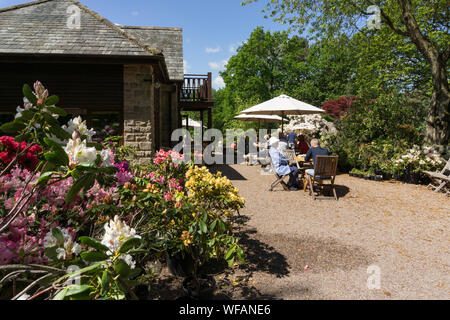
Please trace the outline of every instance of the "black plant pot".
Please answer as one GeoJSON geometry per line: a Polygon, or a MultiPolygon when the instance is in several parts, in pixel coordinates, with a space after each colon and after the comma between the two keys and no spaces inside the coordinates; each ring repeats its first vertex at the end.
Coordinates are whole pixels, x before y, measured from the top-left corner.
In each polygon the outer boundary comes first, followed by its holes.
{"type": "Polygon", "coordinates": [[[197,289],[193,276],[188,277],[183,281],[182,286],[184,293],[189,297],[193,299],[200,300],[210,300],[213,298],[216,288],[216,284],[215,280],[212,276],[206,275],[199,275],[198,279],[200,283],[200,290],[197,289]]]}
{"type": "Polygon", "coordinates": [[[190,255],[186,255],[184,256],[180,253],[170,256],[167,257],[167,265],[169,270],[174,276],[183,277],[185,278],[191,276],[193,273],[194,267],[194,263],[193,259],[190,255]]]}
{"type": "Polygon", "coordinates": [[[375,178],[376,181],[383,181],[383,176],[381,175],[377,175],[375,178]]]}

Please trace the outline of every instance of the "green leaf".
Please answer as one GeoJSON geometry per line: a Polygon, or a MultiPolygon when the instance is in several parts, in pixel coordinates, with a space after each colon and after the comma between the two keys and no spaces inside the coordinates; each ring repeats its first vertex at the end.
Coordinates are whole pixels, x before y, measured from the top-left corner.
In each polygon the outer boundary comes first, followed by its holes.
{"type": "Polygon", "coordinates": [[[25,84],[23,87],[23,93],[24,97],[26,97],[28,101],[34,105],[36,105],[38,101],[36,96],[34,94],[31,88],[28,84],[25,84]]]}
{"type": "Polygon", "coordinates": [[[19,132],[25,128],[26,126],[17,122],[9,122],[11,123],[2,124],[4,125],[0,126],[0,131],[1,131],[7,134],[15,134],[19,132]]]}
{"type": "Polygon", "coordinates": [[[62,146],[53,140],[48,138],[44,138],[44,142],[49,146],[52,152],[45,154],[45,159],[55,164],[64,166],[68,166],[69,164],[69,158],[67,154],[62,147],[62,146]]]}
{"type": "Polygon", "coordinates": [[[35,114],[35,112],[29,109],[28,109],[26,110],[25,110],[21,112],[22,118],[28,121],[32,120],[35,114]]]}
{"type": "Polygon", "coordinates": [[[90,237],[84,236],[83,236],[78,239],[81,243],[98,250],[102,252],[106,252],[110,249],[95,239],[90,237]]]}
{"type": "Polygon", "coordinates": [[[63,290],[59,291],[57,295],[56,294],[54,298],[52,299],[54,300],[65,300],[66,295],[68,290],[68,288],[64,288],[63,290]]]}
{"type": "Polygon", "coordinates": [[[60,229],[55,227],[55,228],[52,229],[52,235],[57,239],[58,243],[63,244],[64,244],[64,237],[60,229]]]}
{"type": "Polygon", "coordinates": [[[49,130],[51,130],[49,131],[59,139],[64,141],[71,138],[71,135],[60,127],[61,126],[51,126],[49,130]]]}
{"type": "Polygon", "coordinates": [[[83,252],[79,255],[86,261],[91,262],[95,262],[104,261],[108,259],[109,259],[109,257],[106,253],[97,251],[85,251],[87,252],[83,252]]]}
{"type": "Polygon", "coordinates": [[[121,276],[121,277],[125,278],[130,274],[131,270],[131,269],[125,261],[121,259],[120,259],[115,263],[114,268],[115,272],[121,276]]]}
{"type": "Polygon", "coordinates": [[[140,268],[136,268],[131,270],[128,276],[128,279],[133,279],[137,277],[142,273],[142,269],[140,268]]]}
{"type": "Polygon", "coordinates": [[[225,260],[229,260],[235,251],[236,250],[236,246],[234,245],[232,246],[231,246],[225,255],[225,260]]]}
{"type": "Polygon", "coordinates": [[[35,183],[37,185],[43,184],[48,182],[51,178],[55,172],[44,172],[35,183]]]}
{"type": "Polygon", "coordinates": [[[51,260],[57,261],[57,254],[56,249],[59,247],[55,246],[53,247],[47,248],[44,250],[44,254],[51,260]]]}
{"type": "Polygon", "coordinates": [[[119,250],[119,253],[126,253],[132,249],[133,248],[138,247],[141,243],[141,239],[137,238],[130,238],[132,239],[128,239],[125,243],[123,243],[119,250]]]}
{"type": "Polygon", "coordinates": [[[94,182],[95,182],[95,174],[89,173],[84,175],[76,181],[75,182],[69,190],[66,195],[66,204],[68,204],[72,203],[81,190],[84,188],[85,192],[87,190],[86,187],[90,185],[94,182]]]}
{"type": "Polygon", "coordinates": [[[60,125],[57,119],[56,119],[50,114],[46,112],[43,112],[43,116],[45,121],[52,127],[60,127],[60,125]]]}
{"type": "Polygon", "coordinates": [[[235,258],[234,260],[234,256],[232,259],[228,260],[228,266],[231,268],[233,266],[235,258]]]}
{"type": "Polygon", "coordinates": [[[110,286],[110,282],[111,278],[109,274],[108,270],[104,270],[102,277],[101,284],[101,288],[103,292],[109,291],[108,290],[110,286]]]}
{"type": "Polygon", "coordinates": [[[204,221],[200,220],[202,221],[199,221],[199,225],[200,229],[203,234],[207,233],[208,229],[207,230],[207,226],[204,221]]]}
{"type": "Polygon", "coordinates": [[[57,283],[64,279],[81,275],[81,274],[89,272],[96,269],[100,266],[101,266],[102,262],[99,262],[92,265],[65,275],[58,279],[56,282],[57,283]]]}
{"type": "Polygon", "coordinates": [[[92,291],[93,289],[93,287],[89,285],[72,285],[74,286],[70,286],[66,289],[68,289],[65,295],[65,297],[68,297],[81,294],[82,293],[86,293],[86,291],[92,291]]]}
{"type": "Polygon", "coordinates": [[[48,97],[45,101],[44,104],[47,106],[53,106],[59,103],[59,99],[58,97],[53,95],[53,96],[48,97]]]}
{"type": "Polygon", "coordinates": [[[62,117],[66,117],[67,115],[66,111],[64,109],[54,106],[48,106],[47,108],[51,113],[56,114],[62,117]]]}

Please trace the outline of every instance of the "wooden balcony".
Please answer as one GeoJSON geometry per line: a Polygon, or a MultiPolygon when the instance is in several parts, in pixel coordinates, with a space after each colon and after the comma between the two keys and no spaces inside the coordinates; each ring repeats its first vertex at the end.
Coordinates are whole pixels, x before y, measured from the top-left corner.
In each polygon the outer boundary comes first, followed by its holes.
{"type": "Polygon", "coordinates": [[[207,109],[213,107],[212,88],[212,74],[208,73],[207,75],[189,74],[184,75],[184,82],[180,90],[179,104],[181,109],[185,111],[198,111],[207,109]]]}

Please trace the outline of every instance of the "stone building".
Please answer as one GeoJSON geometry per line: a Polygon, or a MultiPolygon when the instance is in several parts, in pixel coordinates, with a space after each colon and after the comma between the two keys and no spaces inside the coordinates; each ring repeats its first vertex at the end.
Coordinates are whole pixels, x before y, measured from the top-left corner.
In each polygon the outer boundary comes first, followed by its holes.
{"type": "Polygon", "coordinates": [[[41,0],[0,9],[0,122],[10,121],[14,116],[17,106],[22,105],[22,88],[25,83],[31,85],[38,79],[49,89],[50,93],[60,97],[59,106],[65,109],[70,117],[81,115],[101,136],[113,130],[115,135],[123,135],[125,144],[137,147],[141,161],[146,161],[159,148],[172,146],[171,134],[174,129],[181,127],[181,111],[199,111],[203,120],[206,111],[208,116],[207,126],[211,127],[211,111],[213,106],[211,90],[211,75],[184,75],[183,62],[182,29],[178,28],[122,26],[114,24],[75,0],[41,0]]]}

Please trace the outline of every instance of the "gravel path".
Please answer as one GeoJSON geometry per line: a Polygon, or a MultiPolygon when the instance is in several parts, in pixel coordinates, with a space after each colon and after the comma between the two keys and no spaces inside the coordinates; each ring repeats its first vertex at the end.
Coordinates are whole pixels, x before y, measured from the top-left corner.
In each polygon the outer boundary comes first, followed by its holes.
{"type": "Polygon", "coordinates": [[[394,182],[374,182],[341,175],[335,179],[340,200],[313,200],[304,191],[286,192],[279,185],[272,193],[267,190],[274,177],[260,174],[259,167],[233,165],[213,168],[212,171],[221,170],[240,190],[240,195],[246,199],[246,206],[239,219],[244,224],[240,236],[247,255],[247,267],[237,267],[231,272],[215,276],[223,296],[235,299],[434,299],[450,299],[450,262],[449,255],[450,199],[443,194],[436,194],[422,186],[411,185],[394,182]],[[380,267],[380,289],[368,289],[367,282],[370,275],[367,268],[372,265],[380,267]]]}

